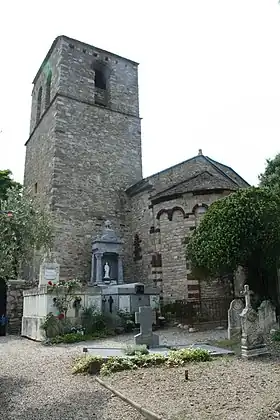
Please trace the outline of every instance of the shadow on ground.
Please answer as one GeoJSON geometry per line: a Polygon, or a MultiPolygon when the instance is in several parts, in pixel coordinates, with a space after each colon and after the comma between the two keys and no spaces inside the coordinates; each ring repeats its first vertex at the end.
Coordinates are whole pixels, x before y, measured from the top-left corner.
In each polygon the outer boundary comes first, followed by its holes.
{"type": "Polygon", "coordinates": [[[80,420],[99,419],[114,420],[114,412],[104,415],[102,414],[107,408],[112,396],[102,389],[92,392],[89,388],[74,394],[69,394],[68,401],[65,401],[65,397],[61,402],[56,401],[52,402],[48,401],[47,404],[41,407],[30,407],[30,406],[13,413],[11,419],[18,418],[25,420],[69,420],[80,420]]]}
{"type": "MultiPolygon", "coordinates": [[[[23,391],[33,383],[25,380],[0,377],[0,412],[6,412],[5,419],[14,420],[14,419],[29,420],[81,420],[98,419],[114,420],[114,415],[113,404],[108,408],[108,406],[114,396],[112,397],[111,393],[106,390],[101,388],[96,390],[92,387],[93,383],[88,380],[82,384],[85,389],[76,393],[70,392],[67,398],[62,397],[60,402],[59,393],[59,388],[57,391],[59,397],[52,402],[48,398],[47,394],[45,404],[39,407],[35,406],[25,405],[24,400],[23,391]]],[[[35,398],[34,405],[37,404],[35,398]]]]}
{"type": "Polygon", "coordinates": [[[7,409],[12,409],[15,400],[19,401],[22,391],[29,385],[30,381],[23,379],[8,377],[4,377],[0,376],[0,405],[1,409],[0,412],[7,412],[7,409]]]}

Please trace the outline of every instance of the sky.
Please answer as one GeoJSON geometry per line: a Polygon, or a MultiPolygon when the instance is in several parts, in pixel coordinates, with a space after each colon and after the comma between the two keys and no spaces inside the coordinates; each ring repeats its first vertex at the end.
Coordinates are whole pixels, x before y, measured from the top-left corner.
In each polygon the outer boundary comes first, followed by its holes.
{"type": "Polygon", "coordinates": [[[280,7],[277,0],[122,0],[81,0],[77,1],[53,0],[44,1],[32,0],[10,0],[0,4],[1,67],[0,82],[0,169],[11,169],[17,182],[23,180],[25,149],[24,144],[28,137],[31,101],[32,81],[54,39],[59,35],[66,35],[139,62],[140,113],[142,118],[143,175],[148,176],[198,154],[198,149],[202,149],[204,154],[231,167],[251,184],[257,185],[259,173],[263,172],[267,158],[273,158],[280,150],[280,7]]]}

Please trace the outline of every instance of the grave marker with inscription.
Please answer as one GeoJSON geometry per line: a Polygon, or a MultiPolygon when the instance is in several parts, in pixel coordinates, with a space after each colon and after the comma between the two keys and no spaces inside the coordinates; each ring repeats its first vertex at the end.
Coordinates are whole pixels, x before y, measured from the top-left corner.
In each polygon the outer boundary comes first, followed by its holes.
{"type": "Polygon", "coordinates": [[[59,282],[59,278],[60,268],[59,264],[55,262],[43,262],[40,267],[39,282],[39,286],[46,285],[50,281],[53,283],[57,283],[59,282]]]}

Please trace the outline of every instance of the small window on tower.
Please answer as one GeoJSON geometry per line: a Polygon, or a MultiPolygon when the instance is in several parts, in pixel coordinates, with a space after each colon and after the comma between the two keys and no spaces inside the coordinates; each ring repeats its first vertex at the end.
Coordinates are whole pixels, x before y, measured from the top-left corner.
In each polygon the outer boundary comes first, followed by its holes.
{"type": "Polygon", "coordinates": [[[106,90],[106,81],[104,73],[100,70],[99,69],[95,69],[95,87],[104,90],[106,90]]]}
{"type": "Polygon", "coordinates": [[[38,186],[37,181],[34,186],[34,191],[36,195],[38,191],[38,186]]]}
{"type": "Polygon", "coordinates": [[[49,71],[46,82],[46,86],[45,101],[45,108],[48,108],[49,104],[50,106],[51,89],[52,73],[53,72],[49,71]]]}
{"type": "Polygon", "coordinates": [[[37,101],[36,118],[36,124],[38,124],[40,120],[41,114],[42,97],[42,88],[41,86],[38,92],[37,101]]]}

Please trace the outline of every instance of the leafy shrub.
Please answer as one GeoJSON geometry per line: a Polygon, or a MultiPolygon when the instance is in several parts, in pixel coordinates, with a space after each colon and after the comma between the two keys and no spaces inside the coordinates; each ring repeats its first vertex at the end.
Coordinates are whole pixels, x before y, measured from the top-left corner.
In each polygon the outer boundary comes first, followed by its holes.
{"type": "Polygon", "coordinates": [[[86,334],[89,334],[94,333],[97,331],[102,331],[106,329],[107,328],[106,317],[98,311],[93,307],[88,307],[90,308],[85,308],[82,310],[81,317],[81,322],[82,326],[84,329],[86,334]]]}
{"type": "Polygon", "coordinates": [[[280,342],[280,330],[276,331],[275,331],[272,336],[272,340],[275,341],[280,342]]]}
{"type": "Polygon", "coordinates": [[[96,363],[96,359],[100,360],[100,375],[108,375],[115,372],[126,370],[164,365],[171,367],[181,366],[189,362],[203,362],[211,360],[210,354],[208,351],[199,349],[183,349],[181,350],[173,351],[167,356],[160,354],[137,354],[131,357],[111,357],[106,360],[92,356],[83,356],[77,359],[76,360],[72,371],[74,374],[81,373],[90,373],[91,369],[91,364],[96,363]]]}
{"type": "Polygon", "coordinates": [[[60,330],[57,317],[55,317],[52,313],[48,313],[44,321],[41,325],[41,329],[44,331],[45,335],[47,338],[51,338],[54,337],[60,333],[60,330]]]}
{"type": "Polygon", "coordinates": [[[80,333],[67,333],[69,334],[59,335],[58,335],[52,338],[50,338],[49,343],[52,344],[68,343],[73,343],[87,340],[88,339],[87,336],[84,335],[80,333]]]}
{"type": "Polygon", "coordinates": [[[65,318],[63,314],[56,316],[52,313],[50,312],[46,317],[44,321],[41,325],[41,329],[44,331],[46,338],[53,338],[57,336],[68,334],[72,332],[73,332],[73,328],[74,328],[71,322],[71,321],[66,318],[65,318]]]}
{"type": "Polygon", "coordinates": [[[101,367],[104,363],[104,359],[102,357],[98,356],[83,356],[85,357],[80,357],[76,359],[72,371],[73,374],[80,373],[89,373],[90,365],[94,363],[95,364],[99,364],[100,369],[101,367]]]}
{"type": "Polygon", "coordinates": [[[130,370],[137,369],[138,366],[135,364],[133,359],[120,357],[111,357],[107,359],[107,360],[102,366],[100,370],[101,375],[106,376],[111,374],[112,373],[118,372],[126,370],[130,370]]]}
{"type": "Polygon", "coordinates": [[[149,352],[146,346],[144,345],[128,345],[125,349],[124,351],[126,355],[131,356],[142,354],[149,354],[149,352]]]}
{"type": "Polygon", "coordinates": [[[179,350],[171,351],[168,358],[167,363],[170,366],[175,366],[184,365],[185,363],[192,362],[202,362],[209,361],[211,358],[210,353],[207,351],[199,349],[183,349],[179,350]]]}
{"type": "Polygon", "coordinates": [[[127,332],[132,332],[135,328],[135,314],[130,314],[130,313],[126,311],[121,310],[117,312],[117,314],[121,322],[121,327],[123,327],[124,331],[127,332]]]}
{"type": "Polygon", "coordinates": [[[111,333],[113,332],[106,330],[98,332],[97,330],[95,333],[89,334],[83,334],[79,332],[75,332],[69,333],[62,335],[58,335],[54,337],[49,338],[47,341],[48,344],[58,344],[63,343],[67,344],[84,341],[89,341],[89,340],[105,338],[113,334],[111,333]]]}

